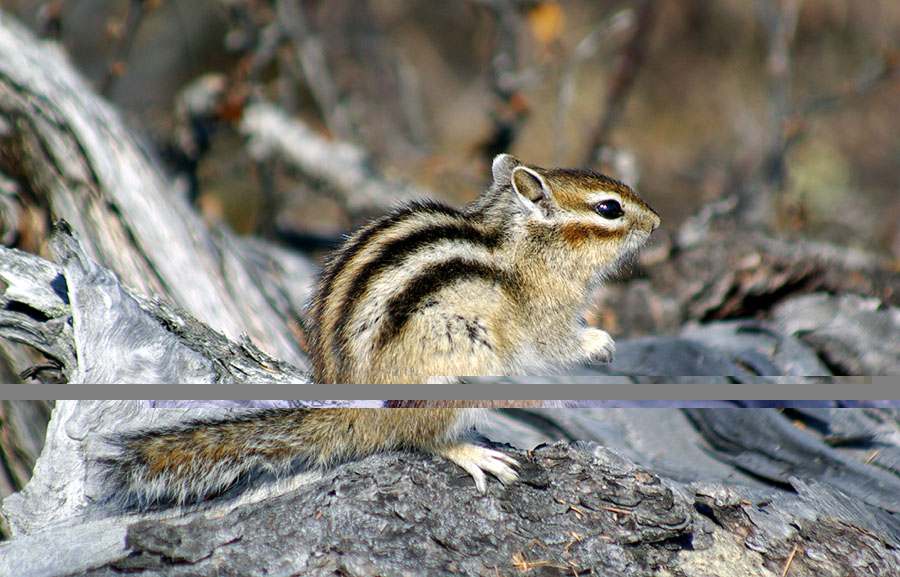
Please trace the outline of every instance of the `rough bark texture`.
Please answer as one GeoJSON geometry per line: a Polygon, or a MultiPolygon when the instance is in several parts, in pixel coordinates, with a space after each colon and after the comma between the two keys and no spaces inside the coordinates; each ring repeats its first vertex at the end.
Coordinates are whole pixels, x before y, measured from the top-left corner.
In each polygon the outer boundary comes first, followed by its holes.
{"type": "Polygon", "coordinates": [[[492,479],[486,495],[478,494],[467,474],[443,459],[408,453],[387,453],[352,462],[321,473],[302,473],[281,481],[258,477],[214,500],[195,508],[124,512],[108,501],[109,490],[93,472],[92,460],[105,452],[99,436],[131,427],[161,426],[184,418],[186,411],[139,409],[134,402],[61,402],[56,409],[44,453],[28,488],[3,502],[17,538],[0,546],[0,576],[105,575],[513,575],[518,574],[635,576],[656,575],[769,577],[773,575],[886,576],[900,568],[900,522],[888,511],[899,512],[897,464],[900,417],[895,412],[847,410],[800,412],[788,416],[809,425],[818,421],[821,431],[795,427],[784,414],[773,410],[711,410],[686,414],[672,410],[520,410],[494,414],[491,437],[523,443],[562,437],[604,438],[615,450],[589,442],[562,441],[526,452],[505,448],[522,462],[520,482],[505,488],[492,479]],[[884,455],[877,465],[860,451],[841,447],[841,440],[854,439],[858,449],[877,436],[884,455]],[[739,464],[702,450],[701,442],[721,452],[726,437],[729,452],[745,455],[739,464]],[[837,465],[870,472],[867,483],[854,474],[836,482],[837,465]],[[780,462],[780,485],[766,481],[780,462]],[[771,429],[764,444],[757,440],[765,429],[771,429]],[[793,445],[782,452],[771,447],[793,445]]]}
{"type": "MultiPolygon", "coordinates": [[[[0,401],[0,496],[5,496],[22,489],[31,477],[32,471],[43,446],[52,403],[47,401],[5,401],[0,401]]],[[[4,518],[0,515],[0,539],[8,538],[10,534],[4,518]]]]}

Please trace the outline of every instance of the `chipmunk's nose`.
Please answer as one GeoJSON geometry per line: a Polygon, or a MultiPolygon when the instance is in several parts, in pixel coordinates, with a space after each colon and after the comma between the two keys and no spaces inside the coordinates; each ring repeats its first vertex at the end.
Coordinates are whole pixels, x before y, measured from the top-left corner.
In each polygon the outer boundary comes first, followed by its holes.
{"type": "Polygon", "coordinates": [[[658,215],[657,216],[655,213],[651,215],[651,233],[657,229],[659,227],[661,220],[658,215]]]}

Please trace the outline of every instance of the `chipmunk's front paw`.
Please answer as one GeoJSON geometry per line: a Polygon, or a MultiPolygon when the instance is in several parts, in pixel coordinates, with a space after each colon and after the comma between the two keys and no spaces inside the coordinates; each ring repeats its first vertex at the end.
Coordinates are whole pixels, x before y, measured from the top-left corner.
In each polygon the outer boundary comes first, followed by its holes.
{"type": "Polygon", "coordinates": [[[584,330],[583,337],[583,347],[586,357],[585,361],[599,363],[608,363],[612,361],[615,353],[615,343],[610,335],[604,331],[599,329],[590,328],[584,330]]]}
{"type": "Polygon", "coordinates": [[[486,493],[486,481],[485,472],[491,473],[505,485],[516,481],[518,476],[512,467],[518,466],[517,461],[498,451],[484,447],[467,443],[464,443],[448,447],[440,451],[440,454],[458,465],[471,475],[479,492],[486,493]]]}

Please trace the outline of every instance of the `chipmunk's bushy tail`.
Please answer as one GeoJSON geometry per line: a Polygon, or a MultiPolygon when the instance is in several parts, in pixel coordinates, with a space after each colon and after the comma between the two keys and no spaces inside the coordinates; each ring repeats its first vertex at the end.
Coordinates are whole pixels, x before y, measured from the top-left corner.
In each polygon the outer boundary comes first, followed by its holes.
{"type": "Polygon", "coordinates": [[[112,484],[117,497],[128,503],[136,503],[141,507],[156,504],[185,504],[218,494],[235,484],[241,477],[261,469],[277,474],[287,472],[294,461],[303,458],[315,460],[321,457],[311,450],[316,444],[311,442],[308,419],[310,409],[272,409],[208,419],[197,419],[163,429],[140,431],[106,439],[116,450],[116,454],[100,461],[105,476],[112,484]]]}
{"type": "Polygon", "coordinates": [[[159,504],[187,504],[220,494],[245,477],[260,470],[281,476],[300,460],[313,467],[332,465],[337,462],[395,448],[418,449],[436,453],[459,442],[459,438],[472,423],[461,417],[461,412],[447,409],[323,409],[266,409],[218,418],[198,419],[163,429],[141,431],[106,439],[115,449],[115,454],[100,461],[105,478],[112,483],[119,499],[126,503],[143,507],[159,504]]]}

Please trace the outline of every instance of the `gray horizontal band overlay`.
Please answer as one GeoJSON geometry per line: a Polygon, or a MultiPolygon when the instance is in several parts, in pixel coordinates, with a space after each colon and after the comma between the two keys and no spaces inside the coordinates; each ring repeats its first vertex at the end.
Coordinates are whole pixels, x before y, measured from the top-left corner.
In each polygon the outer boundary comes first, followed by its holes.
{"type": "Polygon", "coordinates": [[[475,399],[632,400],[829,400],[885,400],[900,399],[900,376],[873,376],[867,383],[785,384],[758,383],[750,384],[719,383],[715,384],[619,384],[555,383],[551,385],[538,383],[519,383],[426,385],[282,384],[231,385],[227,384],[160,384],[146,385],[112,384],[95,385],[45,384],[3,385],[0,397],[12,400],[35,399],[242,399],[303,399],[356,400],[377,398],[431,400],[475,399]]]}

